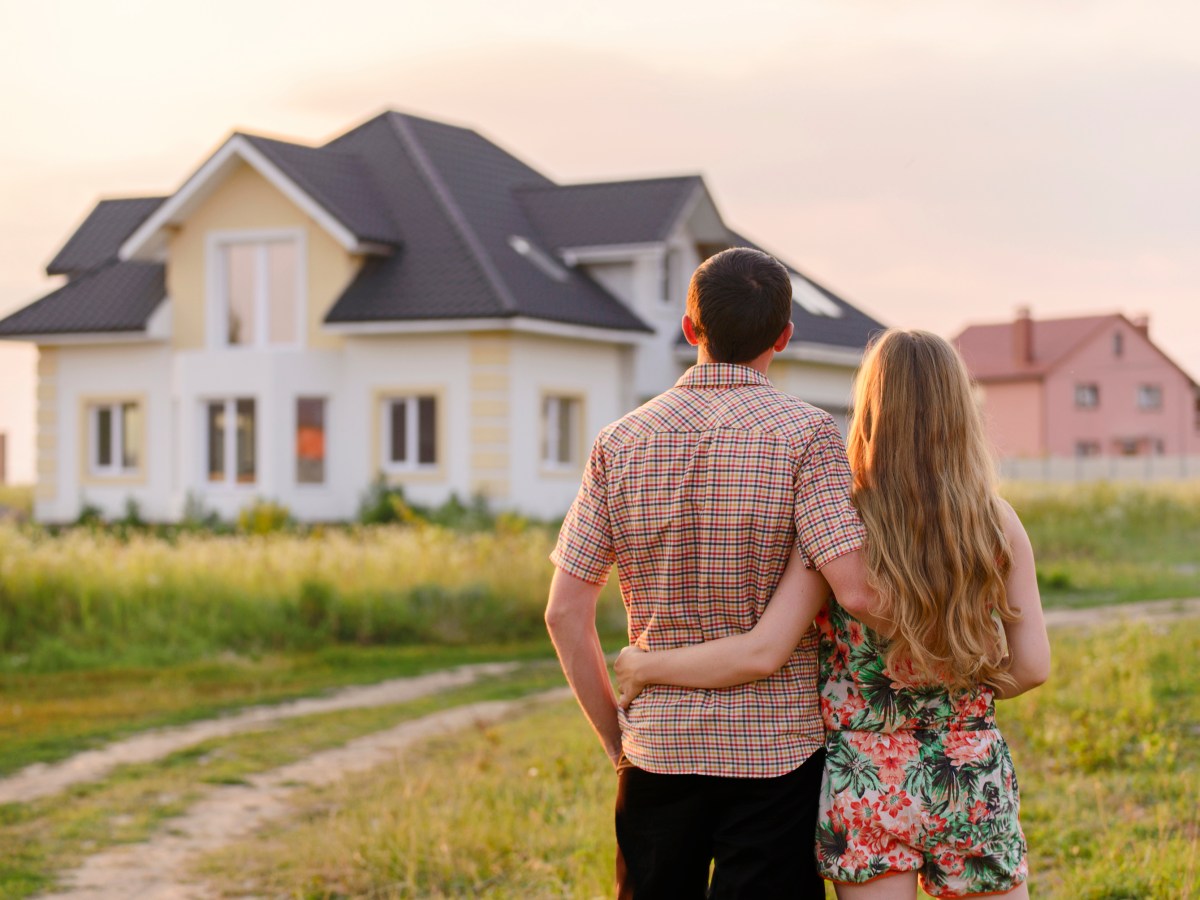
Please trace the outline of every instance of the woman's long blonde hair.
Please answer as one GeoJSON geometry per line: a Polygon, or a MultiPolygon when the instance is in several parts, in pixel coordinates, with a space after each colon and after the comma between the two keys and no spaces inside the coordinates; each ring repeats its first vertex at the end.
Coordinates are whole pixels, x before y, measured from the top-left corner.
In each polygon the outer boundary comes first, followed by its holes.
{"type": "Polygon", "coordinates": [[[854,473],[853,499],[866,527],[868,577],[884,603],[883,614],[896,626],[886,645],[886,662],[894,677],[907,683],[940,682],[954,689],[1007,682],[1001,635],[993,611],[1005,622],[1019,618],[1008,606],[1005,583],[1013,559],[1004,533],[993,464],[965,365],[950,343],[929,332],[893,329],[882,334],[868,350],[856,379],[847,454],[854,473]]]}

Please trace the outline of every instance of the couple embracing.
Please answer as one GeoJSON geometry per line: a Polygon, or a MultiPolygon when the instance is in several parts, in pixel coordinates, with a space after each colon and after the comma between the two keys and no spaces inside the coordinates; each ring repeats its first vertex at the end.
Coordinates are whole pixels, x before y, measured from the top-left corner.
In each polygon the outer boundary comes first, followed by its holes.
{"type": "Polygon", "coordinates": [[[932,334],[889,330],[869,347],[856,380],[848,453],[831,416],[771,386],[767,367],[792,337],[790,278],[784,266],[760,251],[737,247],[709,258],[692,276],[682,328],[698,359],[673,388],[604,429],[597,439],[552,557],[556,567],[545,618],[568,680],[616,770],[617,891],[620,898],[821,898],[828,878],[842,900],[915,897],[918,876],[933,897],[1026,896],[1027,852],[1018,820],[1018,788],[1009,752],[995,724],[994,698],[1012,697],[1046,680],[1050,658],[1030,543],[1015,513],[998,495],[967,372],[952,346],[932,334]],[[615,561],[632,642],[615,663],[621,696],[615,697],[595,625],[596,601],[615,561]]]}

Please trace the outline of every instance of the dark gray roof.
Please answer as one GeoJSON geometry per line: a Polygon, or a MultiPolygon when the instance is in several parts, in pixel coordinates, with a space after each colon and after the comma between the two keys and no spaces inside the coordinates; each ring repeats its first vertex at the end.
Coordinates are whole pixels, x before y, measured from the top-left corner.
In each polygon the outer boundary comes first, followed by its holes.
{"type": "Polygon", "coordinates": [[[582,272],[553,262],[557,278],[513,248],[511,240],[518,237],[552,258],[515,194],[519,187],[552,185],[547,178],[473,131],[395,112],[383,114],[331,143],[328,147],[357,155],[375,172],[377,182],[388,186],[379,199],[406,223],[404,248],[390,257],[371,259],[325,318],[332,323],[460,318],[530,317],[557,322],[630,331],[650,331],[649,327],[632,311],[582,272]]]}
{"type": "Polygon", "coordinates": [[[266,156],[285,174],[360,240],[388,245],[400,245],[401,232],[385,205],[377,202],[382,190],[361,159],[355,155],[322,148],[312,148],[246,134],[240,135],[266,156]]]}
{"type": "MultiPolygon", "coordinates": [[[[791,274],[805,281],[837,306],[842,314],[837,317],[811,313],[798,302],[793,303],[792,321],[795,328],[793,341],[828,345],[861,351],[874,335],[887,327],[781,259],[791,274]]],[[[769,252],[735,232],[730,231],[730,246],[742,246],[769,252]]],[[[680,346],[687,346],[686,340],[681,333],[676,343],[680,346]]]]}
{"type": "Polygon", "coordinates": [[[15,336],[49,334],[142,331],[150,316],[165,296],[165,267],[154,263],[114,261],[72,280],[62,287],[0,321],[0,336],[15,336]]]}
{"type": "Polygon", "coordinates": [[[73,276],[95,269],[116,258],[120,245],[165,201],[165,197],[136,198],[101,200],[46,267],[47,274],[73,276]]]}
{"type": "MultiPolygon", "coordinates": [[[[703,181],[694,176],[560,186],[473,130],[388,111],[321,147],[307,147],[250,135],[240,135],[360,240],[392,249],[369,258],[326,316],[327,323],[350,323],[438,319],[526,317],[568,324],[632,332],[652,329],[635,313],[579,268],[566,265],[555,254],[565,247],[644,243],[664,240],[703,181]]],[[[75,275],[76,281],[0,322],[0,335],[142,329],[163,295],[161,265],[116,263],[118,248],[161,203],[163,197],[101,202],[50,264],[49,272],[75,275]]],[[[814,316],[797,307],[797,326],[803,340],[859,348],[880,324],[816,284],[844,312],[840,318],[814,316]]],[[[750,244],[730,231],[729,242],[750,244]]]]}
{"type": "Polygon", "coordinates": [[[556,249],[605,245],[646,243],[665,240],[678,220],[687,201],[704,184],[699,176],[675,177],[560,186],[548,185],[518,189],[517,196],[537,231],[556,249]]]}

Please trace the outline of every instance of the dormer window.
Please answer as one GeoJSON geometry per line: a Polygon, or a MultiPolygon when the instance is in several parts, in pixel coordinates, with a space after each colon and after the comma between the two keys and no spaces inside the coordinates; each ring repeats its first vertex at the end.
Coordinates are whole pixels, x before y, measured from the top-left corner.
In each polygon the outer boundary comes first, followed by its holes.
{"type": "Polygon", "coordinates": [[[793,300],[811,315],[833,318],[840,318],[844,313],[835,301],[818,289],[806,279],[792,272],[791,279],[793,300]]]}
{"type": "Polygon", "coordinates": [[[209,246],[215,265],[214,315],[212,320],[217,346],[256,348],[294,348],[302,345],[302,289],[300,239],[296,232],[231,234],[216,236],[209,246]]]}

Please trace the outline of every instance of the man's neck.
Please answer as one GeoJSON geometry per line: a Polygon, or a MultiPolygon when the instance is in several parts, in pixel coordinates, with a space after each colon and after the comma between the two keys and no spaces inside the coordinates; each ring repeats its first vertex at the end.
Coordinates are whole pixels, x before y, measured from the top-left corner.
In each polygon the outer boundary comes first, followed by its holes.
{"type": "MultiPolygon", "coordinates": [[[[769,349],[762,354],[751,360],[736,363],[753,369],[767,377],[769,366],[775,354],[773,347],[769,349]]],[[[709,364],[717,362],[709,354],[705,345],[701,343],[697,348],[697,364],[709,364]]]]}

